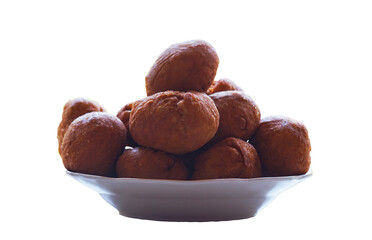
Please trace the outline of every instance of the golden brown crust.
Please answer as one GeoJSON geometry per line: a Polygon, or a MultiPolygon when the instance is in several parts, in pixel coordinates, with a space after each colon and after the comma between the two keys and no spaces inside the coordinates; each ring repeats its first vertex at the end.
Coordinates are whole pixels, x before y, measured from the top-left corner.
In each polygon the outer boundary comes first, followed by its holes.
{"type": "Polygon", "coordinates": [[[213,102],[205,93],[193,92],[166,91],[158,93],[138,101],[133,104],[133,108],[130,117],[129,126],[132,137],[139,145],[156,149],[175,154],[183,154],[197,150],[210,140],[217,131],[219,119],[219,115],[216,107],[213,102]]]}
{"type": "Polygon", "coordinates": [[[117,114],[117,116],[124,124],[127,130],[127,140],[128,146],[135,147],[139,146],[138,145],[133,139],[131,136],[129,129],[129,122],[130,114],[132,110],[133,106],[133,102],[126,104],[125,106],[121,108],[117,114]]]}
{"type": "Polygon", "coordinates": [[[58,150],[60,154],[61,152],[61,146],[63,138],[70,124],[78,117],[87,113],[92,112],[105,112],[105,109],[100,105],[98,103],[85,98],[74,98],[76,99],[69,100],[64,106],[63,110],[62,119],[58,127],[57,140],[58,138],[58,150]]]}
{"type": "Polygon", "coordinates": [[[255,147],[260,157],[264,174],[268,176],[275,176],[296,175],[305,174],[309,169],[311,161],[310,153],[311,147],[307,129],[303,124],[299,122],[286,117],[277,116],[273,116],[262,119],[260,124],[256,132],[250,141],[255,147]]]}
{"type": "Polygon", "coordinates": [[[125,150],[123,154],[120,156],[118,161],[116,165],[116,173],[117,177],[124,178],[133,178],[156,179],[165,179],[182,180],[186,180],[188,176],[188,172],[182,161],[175,156],[167,153],[149,148],[143,147],[136,147],[138,148],[129,149],[125,150]]]}
{"type": "Polygon", "coordinates": [[[209,144],[213,144],[222,140],[228,137],[234,137],[239,138],[246,141],[252,136],[258,127],[261,115],[258,107],[254,101],[246,94],[240,91],[225,91],[221,92],[218,92],[210,95],[216,106],[219,112],[220,116],[219,128],[216,134],[209,144]]]}
{"type": "Polygon", "coordinates": [[[207,92],[208,95],[218,92],[225,91],[243,91],[240,87],[231,80],[226,78],[224,78],[217,81],[213,81],[212,85],[209,88],[207,92]]]}
{"type": "Polygon", "coordinates": [[[206,92],[213,81],[219,64],[219,59],[215,50],[209,43],[201,40],[195,40],[172,45],[161,54],[152,67],[146,77],[146,87],[147,95],[149,96],[155,93],[168,90],[183,91],[191,91],[206,92]]]}
{"type": "Polygon", "coordinates": [[[102,112],[92,112],[83,115],[75,119],[70,125],[63,140],[61,148],[61,155],[65,168],[71,171],[89,174],[105,176],[113,176],[115,171],[115,163],[123,151],[126,145],[126,128],[120,119],[110,114],[102,112]]]}
{"type": "Polygon", "coordinates": [[[259,158],[257,153],[253,146],[247,142],[233,137],[229,137],[214,145],[212,147],[198,155],[195,160],[194,171],[192,178],[193,180],[202,179],[233,178],[252,178],[261,176],[261,167],[259,158]]]}

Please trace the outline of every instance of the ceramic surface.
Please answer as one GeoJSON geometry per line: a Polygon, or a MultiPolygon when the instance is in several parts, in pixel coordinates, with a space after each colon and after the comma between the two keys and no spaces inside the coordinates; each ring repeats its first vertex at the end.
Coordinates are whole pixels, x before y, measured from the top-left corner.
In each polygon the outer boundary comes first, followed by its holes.
{"type": "Polygon", "coordinates": [[[304,180],[312,175],[312,171],[300,176],[266,177],[247,179],[223,179],[188,181],[164,180],[132,179],[128,178],[112,178],[83,174],[67,171],[67,174],[98,193],[109,203],[118,210],[120,214],[129,217],[144,219],[170,221],[217,221],[249,218],[254,216],[275,198],[278,194],[304,180]]]}

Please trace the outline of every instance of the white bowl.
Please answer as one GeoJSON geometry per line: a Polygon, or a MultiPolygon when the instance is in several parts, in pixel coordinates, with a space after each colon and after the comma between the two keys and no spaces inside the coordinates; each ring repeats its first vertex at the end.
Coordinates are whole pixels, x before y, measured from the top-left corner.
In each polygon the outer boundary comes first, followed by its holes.
{"type": "Polygon", "coordinates": [[[111,178],[84,174],[67,171],[68,175],[97,192],[109,203],[118,210],[121,215],[134,218],[155,220],[174,221],[216,221],[242,219],[255,216],[258,212],[270,203],[278,194],[287,189],[306,179],[312,175],[312,171],[310,169],[309,172],[303,175],[294,176],[272,177],[266,177],[247,179],[226,179],[204,180],[189,181],[167,180],[156,180],[129,178],[111,178]]]}

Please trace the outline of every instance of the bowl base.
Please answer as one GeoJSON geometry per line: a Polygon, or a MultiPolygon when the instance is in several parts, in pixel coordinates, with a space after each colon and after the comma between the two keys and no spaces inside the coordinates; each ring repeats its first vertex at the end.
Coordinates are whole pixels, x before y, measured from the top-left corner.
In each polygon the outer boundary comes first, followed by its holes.
{"type": "Polygon", "coordinates": [[[165,216],[163,217],[159,216],[153,217],[155,216],[145,216],[131,215],[124,212],[119,212],[120,215],[126,217],[137,219],[146,220],[156,221],[175,222],[212,222],[227,221],[240,220],[250,218],[256,216],[256,213],[252,214],[253,215],[241,216],[233,216],[227,217],[229,216],[223,217],[181,217],[183,216],[173,217],[165,216]]]}

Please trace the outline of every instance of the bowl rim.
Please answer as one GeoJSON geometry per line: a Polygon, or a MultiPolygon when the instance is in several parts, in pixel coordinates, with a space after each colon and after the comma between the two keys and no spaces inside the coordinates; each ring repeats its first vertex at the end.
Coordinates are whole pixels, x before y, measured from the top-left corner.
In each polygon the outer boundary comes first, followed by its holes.
{"type": "Polygon", "coordinates": [[[309,169],[305,174],[298,175],[280,176],[259,177],[253,178],[225,178],[213,179],[191,180],[181,180],[159,179],[155,179],[133,178],[125,178],[109,177],[90,174],[74,172],[72,171],[66,170],[66,174],[70,176],[81,176],[87,178],[104,180],[117,181],[130,181],[153,182],[165,183],[188,184],[192,184],[214,182],[226,182],[243,181],[250,182],[248,181],[277,180],[298,180],[309,177],[313,175],[313,170],[309,169]]]}

